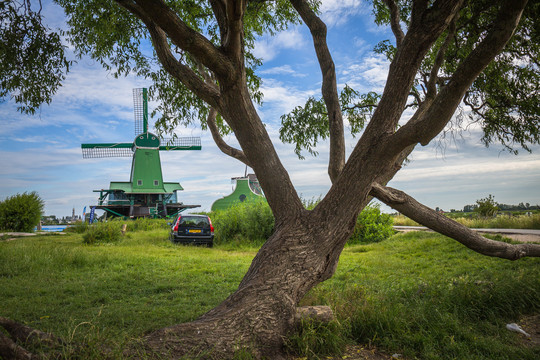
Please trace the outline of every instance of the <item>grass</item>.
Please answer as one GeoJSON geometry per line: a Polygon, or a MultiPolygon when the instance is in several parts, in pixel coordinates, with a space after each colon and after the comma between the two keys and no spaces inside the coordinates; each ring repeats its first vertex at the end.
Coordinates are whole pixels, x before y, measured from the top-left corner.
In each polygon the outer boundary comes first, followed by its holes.
{"type": "Polygon", "coordinates": [[[393,353],[401,353],[407,358],[436,359],[537,359],[540,354],[540,348],[532,349],[521,346],[516,335],[505,330],[505,323],[517,322],[522,315],[539,313],[540,307],[540,259],[525,259],[515,262],[485,257],[468,250],[454,241],[443,236],[427,233],[409,233],[395,236],[379,244],[352,246],[345,249],[336,274],[333,279],[312,290],[304,300],[304,304],[323,304],[332,306],[338,315],[338,319],[344,326],[344,332],[357,342],[374,345],[393,353]]]}
{"type": "Polygon", "coordinates": [[[0,244],[0,301],[2,308],[0,315],[24,322],[30,326],[55,333],[65,338],[80,342],[88,342],[90,337],[98,343],[105,342],[112,348],[120,349],[126,339],[134,339],[149,331],[177,323],[193,320],[216,305],[234,291],[249,266],[251,254],[218,251],[202,248],[175,246],[167,241],[167,229],[132,234],[119,243],[97,246],[83,245],[81,235],[23,238],[0,244]]]}
{"type": "MultiPolygon", "coordinates": [[[[337,322],[326,325],[307,323],[288,340],[292,352],[311,359],[339,352],[347,341],[374,345],[390,353],[400,353],[410,359],[537,359],[540,354],[540,348],[525,348],[518,343],[519,336],[506,330],[504,324],[518,321],[521,315],[537,313],[540,309],[540,259],[524,259],[514,262],[480,256],[448,238],[431,233],[407,233],[376,244],[347,246],[343,253],[335,276],[311,291],[303,301],[303,305],[330,305],[337,313],[337,322]]],[[[7,242],[0,242],[0,315],[58,335],[75,343],[100,344],[88,347],[80,358],[99,359],[103,343],[111,352],[110,358],[122,358],[121,351],[125,344],[152,330],[194,319],[215,306],[235,290],[256,252],[256,248],[217,247],[213,249],[177,246],[167,242],[167,229],[131,233],[119,242],[99,245],[84,245],[80,234],[22,238],[7,242]]],[[[70,358],[73,350],[67,346],[64,358],[70,358]]],[[[247,352],[238,358],[250,358],[247,352]]]]}
{"type": "MultiPolygon", "coordinates": [[[[540,229],[540,213],[529,215],[517,215],[517,216],[502,214],[493,218],[483,218],[475,216],[461,217],[457,217],[451,216],[454,220],[470,228],[490,228],[513,229],[540,229]]],[[[419,226],[420,224],[400,214],[393,216],[394,225],[405,226],[419,226]]]]}

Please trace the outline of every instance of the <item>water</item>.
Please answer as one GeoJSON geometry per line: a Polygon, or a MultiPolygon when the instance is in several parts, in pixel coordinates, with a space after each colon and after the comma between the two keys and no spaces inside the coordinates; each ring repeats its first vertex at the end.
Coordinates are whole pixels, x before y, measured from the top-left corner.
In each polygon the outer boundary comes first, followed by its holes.
{"type": "MultiPolygon", "coordinates": [[[[42,227],[42,231],[49,232],[61,232],[69,226],[70,225],[43,225],[42,227]]],[[[35,231],[38,229],[36,228],[33,230],[35,231]]]]}

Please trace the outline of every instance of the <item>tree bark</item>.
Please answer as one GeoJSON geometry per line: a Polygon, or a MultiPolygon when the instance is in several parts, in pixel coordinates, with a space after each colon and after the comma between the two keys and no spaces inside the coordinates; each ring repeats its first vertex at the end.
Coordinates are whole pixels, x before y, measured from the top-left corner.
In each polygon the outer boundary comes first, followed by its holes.
{"type": "Polygon", "coordinates": [[[414,199],[405,193],[389,187],[385,187],[374,183],[371,193],[381,201],[421,224],[426,226],[435,231],[452,238],[476,252],[484,255],[512,260],[516,260],[528,256],[540,257],[540,245],[534,244],[510,244],[498,241],[487,239],[463,225],[443,215],[439,214],[426,206],[419,203],[414,199]]]}
{"type": "Polygon", "coordinates": [[[322,76],[322,85],[321,92],[327,109],[330,140],[329,162],[328,173],[332,182],[336,180],[345,165],[345,144],[343,118],[337,88],[337,82],[334,63],[326,42],[327,28],[323,21],[318,17],[305,0],[291,0],[292,4],[298,12],[310,30],[313,40],[314,46],[320,67],[322,76]]]}
{"type": "Polygon", "coordinates": [[[237,291],[218,306],[194,322],[177,325],[156,331],[144,339],[144,351],[173,359],[183,356],[206,356],[213,358],[231,358],[234,353],[247,346],[258,358],[263,357],[277,359],[284,357],[283,337],[294,329],[299,319],[305,314],[305,310],[297,311],[296,306],[309,289],[332,275],[336,269],[337,260],[353,228],[326,227],[325,231],[321,231],[319,224],[307,210],[300,218],[279,226],[257,254],[237,291]],[[209,348],[211,353],[205,353],[209,348]]]}

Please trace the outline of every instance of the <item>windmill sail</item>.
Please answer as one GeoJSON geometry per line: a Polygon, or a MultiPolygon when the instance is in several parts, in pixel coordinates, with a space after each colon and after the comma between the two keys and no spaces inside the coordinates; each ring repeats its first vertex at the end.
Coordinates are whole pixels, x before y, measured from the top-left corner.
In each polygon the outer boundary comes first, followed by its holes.
{"type": "Polygon", "coordinates": [[[133,90],[134,111],[135,129],[135,136],[148,131],[148,96],[146,88],[137,88],[133,90]]]}
{"type": "Polygon", "coordinates": [[[120,157],[133,157],[133,143],[101,143],[99,144],[81,144],[83,158],[97,158],[120,157]]]}
{"type": "Polygon", "coordinates": [[[159,150],[201,150],[201,141],[200,137],[178,137],[176,138],[162,138],[160,144],[159,150]]]}

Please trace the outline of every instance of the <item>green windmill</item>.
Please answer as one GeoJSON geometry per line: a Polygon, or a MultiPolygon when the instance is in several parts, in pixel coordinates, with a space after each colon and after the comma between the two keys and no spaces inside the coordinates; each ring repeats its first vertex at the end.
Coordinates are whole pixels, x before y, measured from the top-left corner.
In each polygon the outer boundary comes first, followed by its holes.
{"type": "Polygon", "coordinates": [[[229,195],[215,201],[212,205],[211,210],[213,211],[226,209],[234,204],[239,203],[250,202],[259,199],[265,199],[262,189],[255,174],[247,174],[247,170],[246,173],[243,177],[235,177],[231,179],[236,185],[233,192],[229,195]]]}
{"type": "Polygon", "coordinates": [[[135,140],[131,143],[115,143],[81,144],[83,158],[132,157],[131,173],[129,182],[110,182],[110,189],[93,190],[100,193],[98,203],[94,208],[105,210],[107,215],[115,217],[168,217],[190,208],[198,207],[201,205],[186,205],[178,201],[177,192],[183,190],[181,183],[169,182],[164,183],[160,159],[160,151],[183,150],[201,150],[201,142],[199,137],[185,137],[170,139],[163,139],[148,131],[148,109],[147,88],[133,89],[135,121],[135,140]]]}

